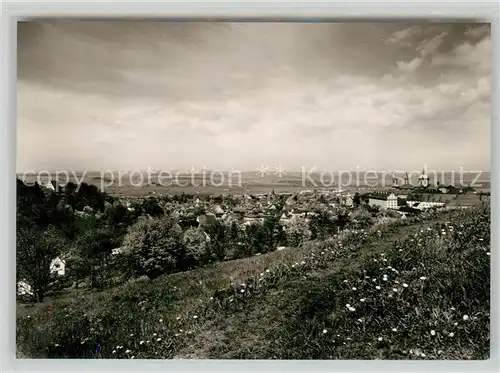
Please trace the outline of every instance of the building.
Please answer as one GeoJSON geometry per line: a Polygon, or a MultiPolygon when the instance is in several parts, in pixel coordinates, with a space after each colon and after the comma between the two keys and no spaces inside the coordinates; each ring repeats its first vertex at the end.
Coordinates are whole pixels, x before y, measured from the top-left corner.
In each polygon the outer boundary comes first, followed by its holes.
{"type": "Polygon", "coordinates": [[[60,258],[58,257],[57,256],[50,264],[50,274],[55,273],[59,276],[64,276],[65,274],[65,270],[66,262],[60,258]]]}
{"type": "Polygon", "coordinates": [[[421,174],[418,179],[419,183],[420,186],[425,188],[429,186],[429,176],[426,174],[425,169],[423,169],[421,174]]]}
{"type": "Polygon", "coordinates": [[[397,196],[393,193],[391,193],[387,195],[380,195],[374,194],[369,196],[368,203],[371,206],[379,206],[380,208],[387,209],[397,209],[398,207],[398,200],[397,196]]]}
{"type": "Polygon", "coordinates": [[[421,210],[425,210],[431,208],[437,208],[442,207],[446,204],[444,202],[426,201],[407,201],[407,206],[417,209],[421,210]]]}
{"type": "Polygon", "coordinates": [[[30,285],[24,280],[22,280],[17,283],[17,294],[20,295],[33,295],[33,291],[31,285],[30,285]]]}

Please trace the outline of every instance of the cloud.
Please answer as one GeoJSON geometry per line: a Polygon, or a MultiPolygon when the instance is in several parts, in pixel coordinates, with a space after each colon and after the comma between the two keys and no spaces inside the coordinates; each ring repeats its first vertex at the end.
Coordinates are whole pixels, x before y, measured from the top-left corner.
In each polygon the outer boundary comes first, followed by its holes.
{"type": "Polygon", "coordinates": [[[425,143],[426,158],[447,168],[457,163],[480,164],[489,156],[489,119],[491,88],[491,38],[483,27],[468,28],[451,25],[358,24],[211,24],[193,23],[177,24],[155,23],[37,23],[20,30],[18,100],[18,167],[121,168],[189,168],[194,165],[215,168],[253,168],[260,163],[279,162],[289,169],[299,169],[305,163],[323,167],[413,167],[425,143]],[[477,148],[477,155],[457,153],[456,147],[477,148]],[[398,156],[400,152],[418,152],[415,156],[398,156]],[[441,158],[446,149],[453,159],[441,158]]]}

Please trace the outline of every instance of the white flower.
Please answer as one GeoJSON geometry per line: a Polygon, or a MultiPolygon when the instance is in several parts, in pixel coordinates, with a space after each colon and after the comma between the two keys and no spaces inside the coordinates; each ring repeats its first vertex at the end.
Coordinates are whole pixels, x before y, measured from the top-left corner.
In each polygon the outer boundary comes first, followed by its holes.
{"type": "Polygon", "coordinates": [[[352,290],[355,291],[358,289],[355,287],[353,287],[352,290]]]}
{"type": "Polygon", "coordinates": [[[323,334],[326,334],[327,333],[327,329],[323,329],[323,334]]]}
{"type": "Polygon", "coordinates": [[[145,343],[142,339],[140,342],[140,345],[143,345],[145,343]]]}
{"type": "Polygon", "coordinates": [[[454,311],[456,310],[455,307],[451,307],[450,309],[454,311]]]}
{"type": "Polygon", "coordinates": [[[124,352],[128,354],[131,353],[131,350],[128,349],[124,352]]]}
{"type": "Polygon", "coordinates": [[[382,341],[384,339],[382,337],[378,337],[378,341],[382,341]]]}
{"type": "Polygon", "coordinates": [[[349,307],[349,311],[354,312],[355,310],[355,308],[353,307],[349,307]]]}
{"type": "Polygon", "coordinates": [[[157,338],[157,340],[155,341],[160,342],[161,340],[161,338],[157,338]]]}
{"type": "Polygon", "coordinates": [[[383,281],[387,281],[388,279],[389,278],[385,277],[384,276],[383,281]]]}
{"type": "Polygon", "coordinates": [[[356,320],[361,323],[362,322],[364,321],[361,319],[356,320]]]}
{"type": "Polygon", "coordinates": [[[162,323],[163,321],[163,319],[159,319],[159,322],[162,323]]]}
{"type": "Polygon", "coordinates": [[[243,289],[241,289],[240,292],[243,293],[246,291],[243,289]]]}
{"type": "Polygon", "coordinates": [[[346,304],[346,308],[350,308],[352,306],[350,304],[346,304]]]}
{"type": "Polygon", "coordinates": [[[419,278],[421,279],[419,280],[422,280],[423,281],[427,279],[425,276],[423,276],[419,278]]]}
{"type": "Polygon", "coordinates": [[[393,288],[393,291],[396,292],[399,290],[397,288],[393,288]]]}
{"type": "Polygon", "coordinates": [[[403,282],[403,287],[406,288],[409,286],[408,284],[404,283],[403,282]]]}
{"type": "Polygon", "coordinates": [[[379,286],[374,287],[378,290],[380,290],[382,288],[379,286]]]}
{"type": "Polygon", "coordinates": [[[489,256],[490,256],[490,252],[485,253],[489,256]]]}
{"type": "Polygon", "coordinates": [[[377,262],[377,259],[373,259],[374,262],[377,262]]]}
{"type": "Polygon", "coordinates": [[[347,280],[343,280],[343,283],[347,283],[348,281],[347,280]]]}
{"type": "Polygon", "coordinates": [[[208,298],[211,300],[213,300],[213,297],[208,298]]]}
{"type": "Polygon", "coordinates": [[[176,319],[176,320],[180,320],[181,318],[179,315],[176,319]]]}
{"type": "Polygon", "coordinates": [[[421,357],[425,357],[427,356],[423,353],[421,353],[421,357]]]}
{"type": "Polygon", "coordinates": [[[468,315],[464,315],[463,318],[464,321],[466,321],[470,318],[469,317],[468,315]]]}
{"type": "Polygon", "coordinates": [[[199,317],[196,315],[194,315],[193,318],[196,319],[199,317]]]}
{"type": "Polygon", "coordinates": [[[365,302],[366,299],[365,298],[361,298],[360,301],[361,302],[365,302]]]}
{"type": "Polygon", "coordinates": [[[132,356],[131,359],[135,359],[135,356],[132,356]]]}
{"type": "Polygon", "coordinates": [[[431,330],[430,333],[433,337],[434,336],[436,335],[436,332],[433,330],[431,330]]]}
{"type": "Polygon", "coordinates": [[[130,337],[133,337],[134,335],[135,334],[130,334],[130,337]]]}
{"type": "Polygon", "coordinates": [[[454,326],[457,326],[459,324],[456,322],[455,321],[454,326]]]}
{"type": "Polygon", "coordinates": [[[113,350],[112,353],[115,354],[116,354],[116,350],[113,350]]]}
{"type": "Polygon", "coordinates": [[[265,272],[270,273],[270,270],[268,269],[265,270],[267,271],[265,272]]]}
{"type": "Polygon", "coordinates": [[[454,335],[454,334],[452,331],[450,334],[449,332],[449,337],[453,337],[454,335]]]}

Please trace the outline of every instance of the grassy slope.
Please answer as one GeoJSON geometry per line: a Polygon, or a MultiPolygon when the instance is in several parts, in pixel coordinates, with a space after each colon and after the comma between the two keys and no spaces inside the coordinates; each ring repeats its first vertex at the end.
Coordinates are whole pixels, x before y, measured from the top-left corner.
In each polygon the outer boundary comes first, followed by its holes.
{"type": "Polygon", "coordinates": [[[27,356],[76,357],[199,358],[423,358],[422,351],[430,358],[484,358],[488,356],[489,294],[489,257],[484,253],[489,244],[489,216],[487,212],[458,220],[452,216],[462,212],[454,212],[431,221],[398,228],[379,237],[360,234],[354,239],[332,240],[310,247],[277,252],[257,257],[218,264],[212,267],[174,275],[153,281],[139,281],[100,293],[63,297],[54,301],[54,319],[49,322],[47,303],[32,308],[18,307],[18,347],[27,356]],[[446,228],[447,236],[435,236],[437,230],[428,231],[427,226],[453,219],[456,234],[446,228]],[[416,234],[420,235],[399,243],[396,250],[394,242],[416,234]],[[96,343],[101,343],[101,354],[95,354],[96,343]],[[465,313],[472,318],[466,322],[459,320],[465,313]],[[381,290],[375,289],[374,276],[381,285],[381,290]],[[389,274],[389,281],[382,281],[382,273],[389,274]],[[387,269],[389,265],[398,269],[399,274],[387,269]],[[346,304],[356,307],[356,311],[348,311],[346,304]],[[436,336],[430,335],[430,330],[436,330],[436,336]],[[425,274],[427,281],[418,280],[425,274]],[[402,288],[403,282],[408,283],[408,288],[402,288]]]}

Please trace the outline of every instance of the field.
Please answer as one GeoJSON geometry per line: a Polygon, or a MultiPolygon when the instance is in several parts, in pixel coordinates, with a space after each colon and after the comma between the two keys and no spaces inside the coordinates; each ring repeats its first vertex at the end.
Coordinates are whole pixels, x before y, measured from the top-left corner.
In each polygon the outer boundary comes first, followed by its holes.
{"type": "MultiPolygon", "coordinates": [[[[174,171],[168,174],[129,172],[124,173],[112,172],[89,171],[87,172],[72,172],[67,175],[63,173],[58,175],[54,172],[49,175],[34,176],[34,174],[18,175],[24,182],[33,183],[38,179],[43,185],[49,180],[59,180],[62,184],[69,181],[78,182],[84,182],[95,185],[112,195],[135,196],[142,196],[154,193],[159,194],[194,194],[198,192],[206,194],[222,194],[226,193],[241,194],[247,192],[255,194],[264,193],[270,193],[273,189],[277,193],[294,193],[317,186],[328,190],[363,190],[373,188],[378,188],[392,185],[392,173],[371,174],[360,171],[344,172],[326,172],[322,174],[317,172],[290,172],[280,175],[274,174],[270,171],[266,173],[253,172],[231,173],[226,172],[221,174],[217,172],[194,173],[174,171]]],[[[479,173],[465,173],[461,176],[457,173],[447,172],[436,176],[442,185],[452,184],[456,185],[467,184],[475,182],[477,191],[490,191],[490,172],[481,172],[479,179],[475,180],[479,173]]],[[[416,178],[414,174],[411,181],[416,186],[416,178]]]]}
{"type": "Polygon", "coordinates": [[[37,305],[18,304],[17,331],[18,355],[26,357],[107,358],[219,358],[264,359],[487,359],[489,355],[490,235],[490,206],[481,206],[471,210],[443,212],[426,221],[415,218],[377,226],[369,230],[344,232],[327,240],[246,259],[219,263],[203,268],[150,280],[139,280],[102,292],[71,292],[37,305]],[[48,316],[50,303],[53,308],[53,317],[48,316]]]}

